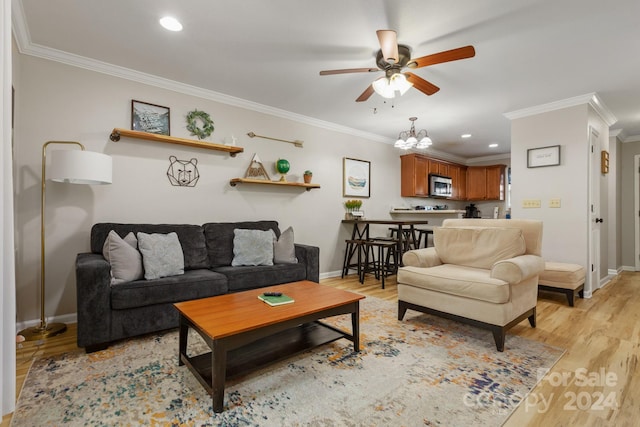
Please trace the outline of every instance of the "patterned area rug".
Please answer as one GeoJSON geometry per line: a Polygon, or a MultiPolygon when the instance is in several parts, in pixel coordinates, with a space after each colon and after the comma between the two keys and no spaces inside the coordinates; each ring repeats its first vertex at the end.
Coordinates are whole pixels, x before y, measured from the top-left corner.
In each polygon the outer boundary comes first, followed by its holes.
{"type": "MultiPolygon", "coordinates": [[[[361,352],[352,354],[352,342],[343,339],[227,382],[225,393],[225,412],[213,414],[211,398],[186,367],[177,365],[178,334],[176,330],[121,342],[103,351],[87,355],[81,351],[35,361],[27,377],[12,419],[12,426],[94,426],[98,425],[235,426],[417,426],[471,425],[500,426],[538,381],[539,369],[550,369],[564,353],[560,349],[512,335],[507,336],[504,354],[497,352],[490,332],[409,310],[403,322],[396,321],[396,304],[369,297],[361,302],[361,352]]],[[[333,324],[350,330],[350,316],[339,316],[330,320],[333,324]]],[[[206,349],[203,342],[191,339],[190,353],[197,354],[206,349]]]]}

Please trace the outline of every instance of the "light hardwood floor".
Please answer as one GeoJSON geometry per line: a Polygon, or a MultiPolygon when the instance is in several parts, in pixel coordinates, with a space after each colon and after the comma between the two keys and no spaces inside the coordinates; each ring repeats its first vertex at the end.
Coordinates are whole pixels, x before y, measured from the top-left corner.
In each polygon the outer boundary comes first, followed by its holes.
{"type": "MultiPolygon", "coordinates": [[[[525,319],[508,333],[504,350],[508,352],[509,336],[514,334],[563,348],[566,352],[555,366],[507,420],[504,426],[640,426],[640,373],[638,363],[640,352],[640,273],[624,272],[588,299],[578,299],[574,308],[568,307],[564,296],[546,293],[539,298],[537,328],[531,328],[525,319]]],[[[17,389],[21,388],[31,363],[36,358],[76,350],[76,324],[71,324],[67,333],[38,344],[31,342],[25,343],[17,350],[17,389]]],[[[380,287],[380,282],[370,277],[361,285],[354,274],[344,278],[323,279],[322,283],[342,289],[353,290],[366,295],[393,301],[397,300],[397,288],[394,276],[388,279],[384,291],[380,287]]],[[[10,416],[4,416],[1,427],[9,427],[10,416]]],[[[492,340],[491,334],[487,331],[487,339],[492,340]]]]}

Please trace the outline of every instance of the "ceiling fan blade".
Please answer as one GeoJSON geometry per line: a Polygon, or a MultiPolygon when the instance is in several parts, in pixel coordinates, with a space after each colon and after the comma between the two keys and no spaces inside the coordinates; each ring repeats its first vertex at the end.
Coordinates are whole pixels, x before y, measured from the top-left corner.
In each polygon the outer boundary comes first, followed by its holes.
{"type": "Polygon", "coordinates": [[[369,85],[365,91],[356,99],[356,102],[362,102],[368,100],[370,96],[374,93],[373,85],[369,85]]]}
{"type": "Polygon", "coordinates": [[[393,30],[379,30],[376,31],[383,57],[387,63],[393,64],[397,63],[399,58],[397,39],[397,33],[393,30]]]}
{"type": "Polygon", "coordinates": [[[474,47],[469,45],[464,47],[441,52],[435,54],[429,55],[411,60],[406,66],[410,68],[418,68],[426,66],[438,64],[446,62],[475,57],[475,51],[474,47]]]}
{"type": "Polygon", "coordinates": [[[431,95],[439,91],[440,88],[427,81],[420,77],[410,72],[406,72],[405,75],[408,81],[413,84],[415,88],[427,95],[431,95]]]}
{"type": "Polygon", "coordinates": [[[381,71],[380,69],[376,68],[356,68],[352,69],[344,69],[328,70],[320,71],[319,73],[321,76],[326,75],[340,74],[351,73],[370,72],[374,72],[381,71]]]}

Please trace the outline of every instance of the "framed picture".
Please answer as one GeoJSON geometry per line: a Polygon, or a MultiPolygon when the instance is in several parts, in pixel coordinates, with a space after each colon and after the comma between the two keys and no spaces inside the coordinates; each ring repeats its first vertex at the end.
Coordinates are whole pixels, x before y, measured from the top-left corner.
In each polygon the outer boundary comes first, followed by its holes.
{"type": "Polygon", "coordinates": [[[357,197],[370,198],[370,161],[361,160],[344,157],[343,160],[343,196],[348,197],[357,197]]]}
{"type": "Polygon", "coordinates": [[[556,145],[554,146],[550,146],[531,149],[527,149],[527,167],[530,168],[553,166],[560,165],[560,145],[556,145]]]}
{"type": "Polygon", "coordinates": [[[164,135],[170,135],[170,108],[134,100],[132,100],[131,125],[132,130],[164,135]]]}

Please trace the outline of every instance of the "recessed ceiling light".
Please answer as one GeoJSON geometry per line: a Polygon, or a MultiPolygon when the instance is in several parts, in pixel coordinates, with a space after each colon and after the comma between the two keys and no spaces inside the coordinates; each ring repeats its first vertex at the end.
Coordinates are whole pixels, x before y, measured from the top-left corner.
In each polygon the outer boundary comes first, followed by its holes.
{"type": "Polygon", "coordinates": [[[467,134],[463,134],[462,133],[461,138],[469,138],[473,135],[468,133],[467,134]]]}
{"type": "Polygon", "coordinates": [[[176,19],[172,17],[168,16],[161,18],[159,21],[162,26],[166,29],[172,31],[181,31],[183,28],[182,24],[176,19]]]}
{"type": "Polygon", "coordinates": [[[493,144],[489,144],[489,148],[494,148],[498,147],[498,144],[496,143],[491,143],[493,144]]]}

